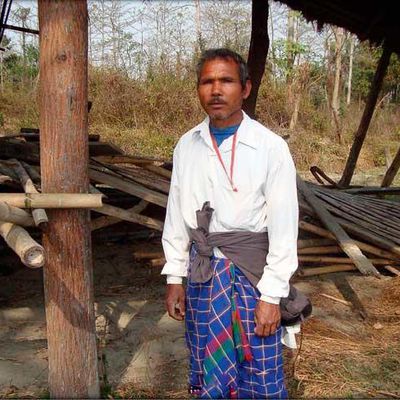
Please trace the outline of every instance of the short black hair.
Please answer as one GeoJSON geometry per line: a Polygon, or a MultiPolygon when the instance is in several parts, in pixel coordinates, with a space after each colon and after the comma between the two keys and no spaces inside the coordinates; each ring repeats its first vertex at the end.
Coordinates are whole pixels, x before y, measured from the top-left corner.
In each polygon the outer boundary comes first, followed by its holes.
{"type": "Polygon", "coordinates": [[[226,60],[232,60],[238,65],[239,69],[239,77],[242,88],[244,88],[248,79],[250,79],[247,64],[244,60],[241,55],[227,48],[212,48],[204,51],[201,55],[197,64],[196,70],[197,76],[197,85],[199,85],[201,72],[203,67],[206,62],[220,58],[226,60]]]}

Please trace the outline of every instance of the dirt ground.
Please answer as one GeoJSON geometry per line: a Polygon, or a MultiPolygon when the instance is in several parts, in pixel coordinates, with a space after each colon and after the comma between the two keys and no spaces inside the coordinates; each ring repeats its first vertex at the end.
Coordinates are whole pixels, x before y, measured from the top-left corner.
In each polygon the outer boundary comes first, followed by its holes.
{"type": "MultiPolygon", "coordinates": [[[[313,317],[308,320],[298,341],[301,345],[300,352],[286,352],[288,386],[292,397],[314,398],[318,397],[369,398],[383,397],[400,399],[400,278],[385,277],[381,280],[356,273],[342,273],[298,280],[296,285],[311,296],[314,306],[313,317]],[[327,294],[350,302],[349,306],[321,295],[327,294]]],[[[135,261],[132,254],[138,244],[128,237],[121,241],[96,240],[93,244],[95,297],[100,369],[103,397],[144,398],[186,398],[187,353],[185,346],[183,325],[168,318],[163,306],[164,280],[159,274],[160,269],[135,261]]],[[[47,397],[47,355],[41,270],[31,270],[20,266],[12,256],[2,258],[0,269],[0,397],[47,397]]],[[[146,246],[156,245],[160,239],[146,240],[146,246]]]]}

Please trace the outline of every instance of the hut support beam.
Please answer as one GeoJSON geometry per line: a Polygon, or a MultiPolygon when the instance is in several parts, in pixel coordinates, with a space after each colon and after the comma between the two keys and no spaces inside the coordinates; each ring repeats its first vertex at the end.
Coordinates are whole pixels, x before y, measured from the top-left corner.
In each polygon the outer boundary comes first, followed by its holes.
{"type": "MultiPolygon", "coordinates": [[[[43,193],[88,193],[89,186],[88,167],[89,154],[88,150],[87,89],[88,13],[86,0],[39,0],[40,52],[40,95],[41,169],[43,193]]],[[[48,260],[44,269],[44,284],[47,327],[50,398],[99,398],[99,390],[93,293],[91,247],[89,210],[85,209],[48,209],[49,224],[42,238],[48,260]]]]}
{"type": "Polygon", "coordinates": [[[269,6],[268,1],[264,1],[252,0],[252,23],[251,38],[248,59],[248,66],[252,84],[252,88],[249,97],[245,100],[244,109],[253,119],[255,116],[255,111],[259,88],[264,74],[267,55],[268,55],[269,40],[268,31],[268,20],[269,6]]]}
{"type": "Polygon", "coordinates": [[[353,144],[350,151],[342,177],[339,183],[340,186],[345,187],[349,186],[354,172],[359,155],[367,133],[374,111],[377,101],[379,93],[381,89],[383,80],[387,70],[392,52],[387,46],[384,46],[383,51],[376,70],[370,89],[362,117],[357,131],[355,135],[353,144]]]}
{"type": "Polygon", "coordinates": [[[390,166],[386,172],[381,184],[381,187],[389,187],[392,183],[397,173],[400,168],[400,148],[399,148],[394,159],[393,160],[390,166]]]}

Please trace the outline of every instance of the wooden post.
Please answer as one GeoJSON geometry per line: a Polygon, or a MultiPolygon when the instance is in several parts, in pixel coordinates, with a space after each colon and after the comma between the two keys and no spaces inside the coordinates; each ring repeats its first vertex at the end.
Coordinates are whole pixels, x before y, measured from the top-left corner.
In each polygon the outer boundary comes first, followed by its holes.
{"type": "Polygon", "coordinates": [[[399,148],[394,159],[393,160],[390,166],[386,172],[381,184],[381,187],[386,187],[390,186],[394,179],[400,167],[400,148],[399,148]]]}
{"type": "MultiPolygon", "coordinates": [[[[88,29],[88,14],[86,0],[39,0],[40,54],[40,95],[41,169],[43,193],[88,193],[89,186],[88,169],[88,132],[87,105],[88,77],[87,73],[88,29]]],[[[48,210],[49,223],[43,239],[47,260],[44,270],[44,282],[47,328],[49,370],[49,389],[51,398],[99,398],[99,391],[93,289],[89,211],[81,209],[48,210]]]]}
{"type": "Polygon", "coordinates": [[[345,187],[349,185],[351,181],[362,146],[364,141],[371,121],[383,80],[387,70],[392,52],[388,47],[384,45],[382,54],[377,67],[370,89],[364,111],[350,151],[342,177],[339,183],[340,186],[345,187]]]}
{"type": "Polygon", "coordinates": [[[266,58],[268,53],[269,42],[268,31],[268,19],[269,5],[267,0],[264,1],[252,0],[252,23],[251,38],[248,57],[248,65],[250,76],[252,83],[252,88],[249,97],[245,100],[243,108],[253,119],[255,116],[255,111],[258,92],[265,69],[266,58]]]}

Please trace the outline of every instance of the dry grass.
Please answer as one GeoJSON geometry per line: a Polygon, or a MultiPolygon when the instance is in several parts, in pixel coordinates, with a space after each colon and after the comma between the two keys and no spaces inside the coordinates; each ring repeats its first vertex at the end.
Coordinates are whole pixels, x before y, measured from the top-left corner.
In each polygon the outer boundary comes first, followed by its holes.
{"type": "MultiPolygon", "coordinates": [[[[145,81],[132,80],[117,71],[95,68],[90,68],[89,99],[94,103],[90,115],[90,131],[101,135],[103,140],[109,141],[119,146],[129,154],[138,154],[167,158],[171,158],[174,145],[182,134],[202,120],[204,116],[197,99],[194,74],[191,70],[184,71],[179,79],[172,74],[156,75],[145,81]]],[[[323,103],[317,105],[313,104],[308,96],[302,97],[298,123],[293,132],[288,129],[291,113],[287,98],[287,90],[284,84],[272,83],[266,74],[259,92],[257,112],[260,121],[281,135],[290,135],[289,144],[298,169],[302,171],[308,170],[311,165],[317,165],[327,172],[340,173],[343,169],[352,140],[359,123],[363,109],[363,104],[355,102],[342,112],[342,143],[338,143],[330,122],[330,115],[323,103]]],[[[398,106],[390,104],[377,109],[358,163],[358,171],[379,167],[385,168],[385,147],[394,155],[400,140],[400,110],[398,106]]],[[[3,122],[0,132],[16,132],[22,127],[38,127],[38,115],[36,93],[36,84],[23,87],[6,86],[4,94],[0,94],[0,116],[3,122]]]]}
{"type": "Polygon", "coordinates": [[[400,396],[400,318],[398,313],[396,320],[392,317],[399,311],[400,300],[400,278],[385,283],[382,296],[367,305],[367,310],[383,322],[377,324],[376,319],[364,324],[363,329],[351,335],[345,333],[334,327],[329,326],[318,318],[313,318],[306,323],[303,332],[302,347],[296,363],[294,375],[289,383],[293,397],[317,398],[348,398],[359,397],[363,398],[392,397],[400,396]]]}

